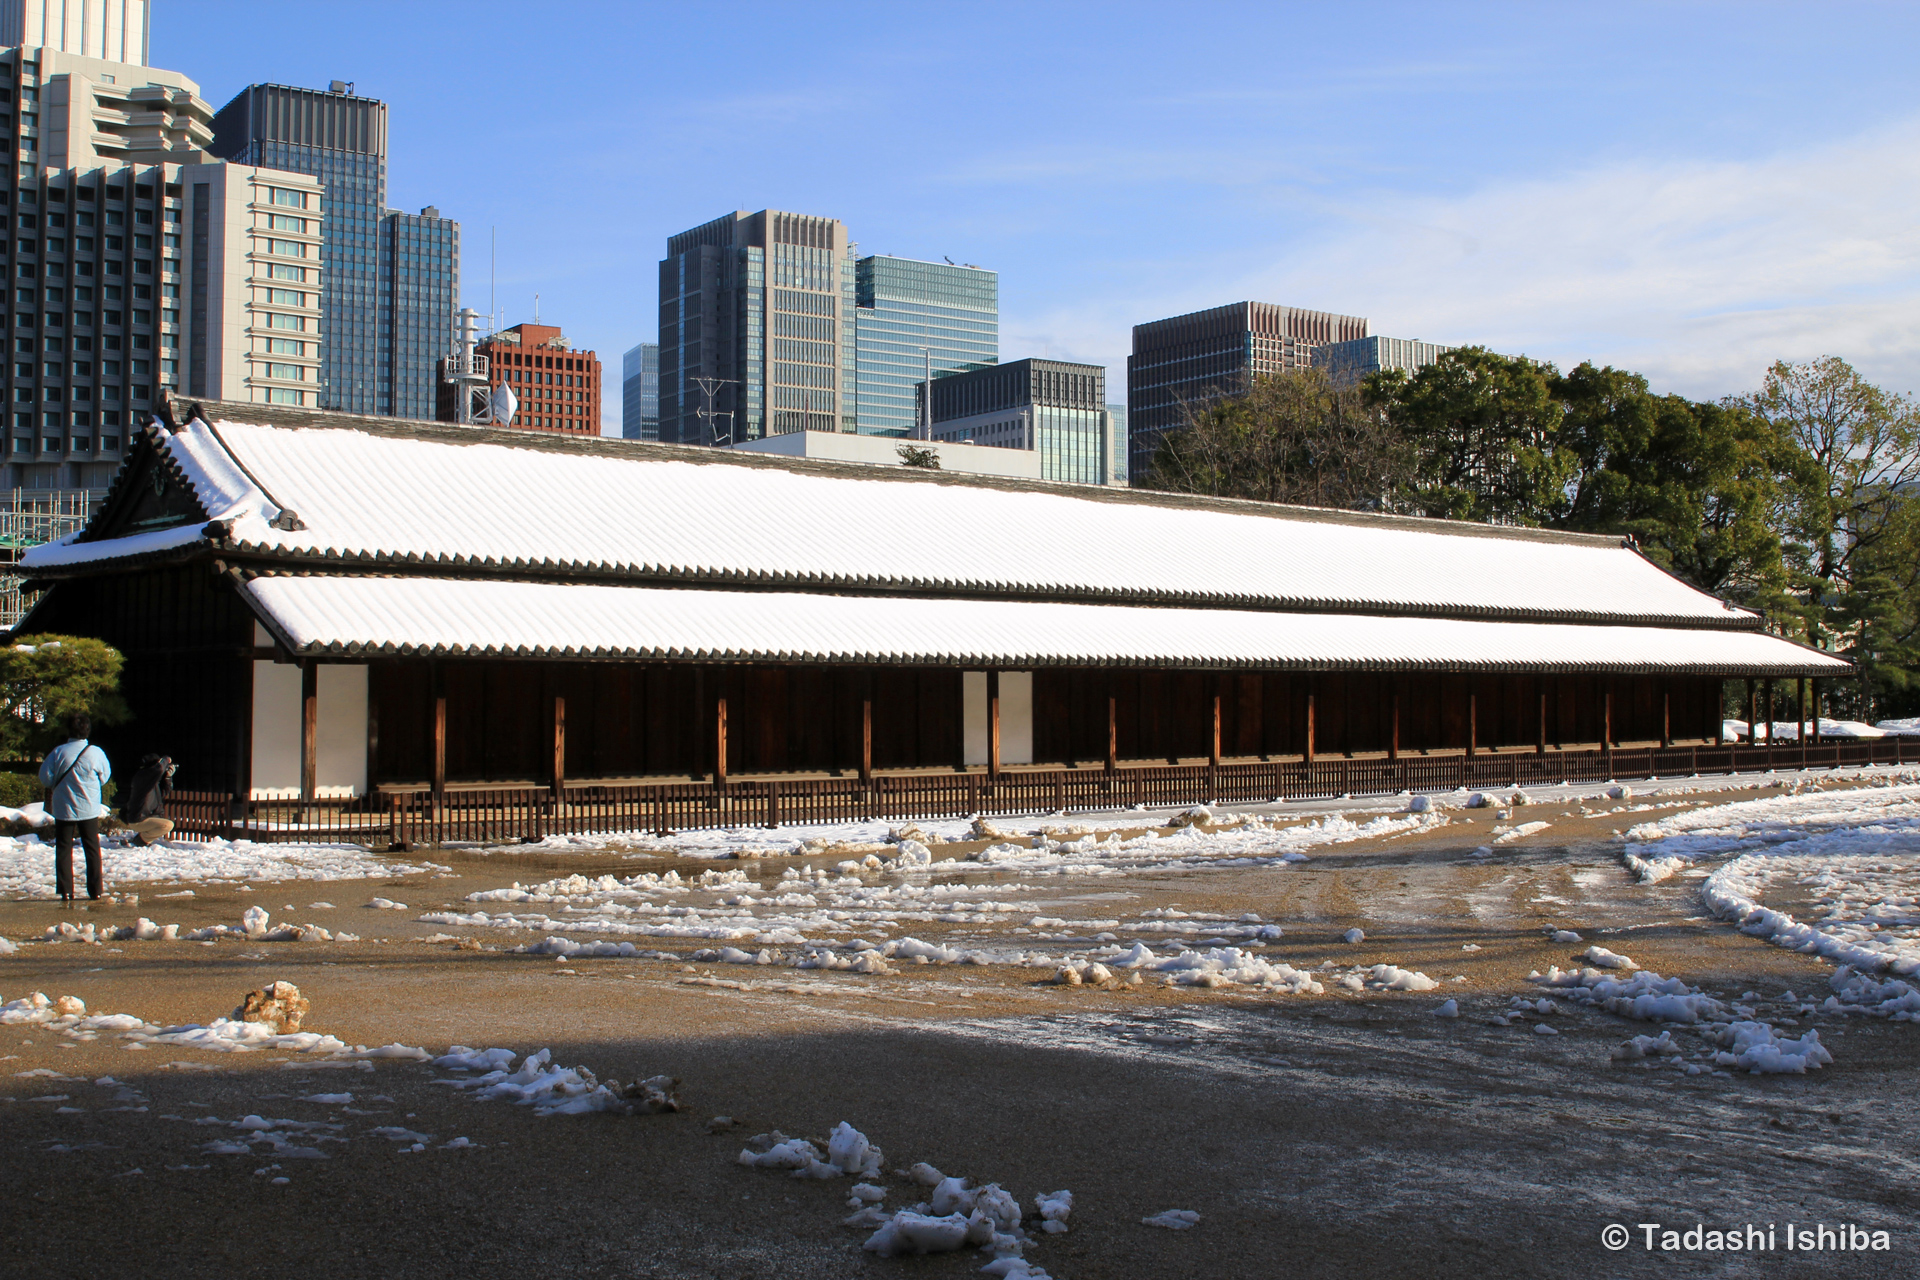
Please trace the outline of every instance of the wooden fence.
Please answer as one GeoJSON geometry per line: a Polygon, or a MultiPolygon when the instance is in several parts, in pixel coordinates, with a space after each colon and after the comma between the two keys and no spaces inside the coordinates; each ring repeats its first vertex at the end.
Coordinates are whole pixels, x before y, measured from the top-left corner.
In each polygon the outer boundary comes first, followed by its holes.
{"type": "Polygon", "coordinates": [[[405,847],[462,842],[501,843],[561,834],[680,831],[737,827],[769,828],[870,819],[917,819],[1170,807],[1216,802],[1231,804],[1468,789],[1524,787],[1785,769],[1906,764],[1903,737],[1837,743],[1689,747],[1352,759],[1099,769],[1021,770],[993,779],[982,773],[885,775],[866,781],[844,778],[629,785],[569,784],[557,795],[550,787],[449,790],[439,801],[425,788],[307,804],[297,800],[239,801],[223,793],[175,791],[166,811],[181,836],[265,842],[338,842],[405,847]]]}

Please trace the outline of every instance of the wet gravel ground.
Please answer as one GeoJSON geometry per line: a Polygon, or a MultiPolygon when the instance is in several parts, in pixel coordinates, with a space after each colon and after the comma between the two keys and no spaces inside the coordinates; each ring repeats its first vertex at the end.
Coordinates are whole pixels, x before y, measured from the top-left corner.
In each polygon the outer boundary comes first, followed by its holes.
{"type": "MultiPolygon", "coordinates": [[[[551,1046],[556,1061],[624,1079],[664,1072],[683,1079],[679,1115],[547,1117],[435,1084],[448,1073],[407,1060],[325,1068],[291,1053],[216,1054],[161,1046],[130,1052],[111,1034],[81,1045],[41,1026],[0,1026],[1,1274],[452,1275],[502,1265],[581,1276],[812,1277],[975,1275],[977,1254],[885,1261],[859,1250],[864,1233],[840,1227],[846,1184],[797,1181],[733,1163],[743,1136],[773,1128],[818,1139],[844,1118],[886,1148],[889,1168],[921,1161],[1020,1193],[1073,1189],[1072,1230],[1028,1250],[1054,1277],[1920,1274],[1920,1125],[1913,1116],[1920,1033],[1912,1024],[1815,1016],[1835,1063],[1809,1076],[1689,1076],[1609,1059],[1621,1039],[1658,1029],[1574,1006],[1495,1027],[1531,970],[1569,963],[1580,948],[1546,941],[1559,926],[1723,997],[1824,994],[1829,965],[1748,938],[1700,912],[1694,879],[1634,886],[1608,836],[1627,816],[1542,807],[1550,829],[1475,858],[1488,833],[1472,820],[1394,840],[1327,847],[1294,868],[1205,869],[1048,883],[1036,911],[1127,898],[1124,909],[1254,910],[1288,927],[1268,958],[1301,965],[1390,962],[1429,973],[1443,990],[1308,997],[1152,987],[1125,993],[1053,986],[1035,969],[927,966],[884,977],[606,959],[559,962],[432,944],[411,913],[339,909],[365,943],[38,945],[0,961],[0,997],[38,989],[160,1022],[211,1020],[264,981],[291,979],[315,1002],[308,1027],[360,1044],[551,1046]],[[1850,1224],[1891,1233],[1887,1253],[1646,1251],[1637,1223],[1677,1228],[1850,1224]],[[325,1160],[206,1153],[245,1114],[305,1122],[325,1160]],[[1203,1214],[1194,1231],[1161,1232],[1138,1220],[1171,1207],[1203,1214]],[[1627,1250],[1602,1247],[1607,1223],[1633,1228],[1627,1250]],[[431,1135],[420,1153],[376,1128],[431,1135]],[[716,1136],[705,1122],[723,1113],[741,1124],[716,1136]],[[1368,934],[1358,948],[1336,941],[1351,926],[1368,934]],[[1431,1015],[1451,995],[1463,1017],[1431,1015]],[[353,1104],[302,1101],[347,1091],[353,1104]]],[[[417,907],[602,862],[538,853],[455,859],[456,879],[395,881],[417,907]]],[[[211,888],[166,914],[189,925],[234,918],[250,897],[211,888]]],[[[261,902],[363,902],[377,884],[262,889],[261,902]]],[[[34,936],[58,913],[47,903],[0,903],[0,935],[34,936]]],[[[148,905],[80,916],[119,923],[148,905]]],[[[892,1178],[889,1205],[919,1198],[892,1178]]],[[[931,940],[978,933],[913,928],[931,940]]]]}

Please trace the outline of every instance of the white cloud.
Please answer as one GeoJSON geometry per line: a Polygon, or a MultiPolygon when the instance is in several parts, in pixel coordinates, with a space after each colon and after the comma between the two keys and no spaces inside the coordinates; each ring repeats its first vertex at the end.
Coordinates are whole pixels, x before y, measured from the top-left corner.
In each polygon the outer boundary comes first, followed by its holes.
{"type": "Polygon", "coordinates": [[[1706,397],[1752,389],[1772,360],[1839,354],[1894,391],[1920,388],[1920,119],[1844,142],[1741,162],[1610,162],[1537,179],[1495,182],[1459,196],[1364,194],[1320,206],[1319,232],[1281,245],[1231,247],[1182,288],[1152,296],[1100,296],[1074,307],[1007,318],[1006,331],[1046,336],[1057,351],[1104,352],[1118,390],[1132,323],[1245,298],[1333,309],[1369,317],[1374,333],[1522,352],[1570,367],[1584,358],[1642,371],[1658,389],[1706,397]]]}

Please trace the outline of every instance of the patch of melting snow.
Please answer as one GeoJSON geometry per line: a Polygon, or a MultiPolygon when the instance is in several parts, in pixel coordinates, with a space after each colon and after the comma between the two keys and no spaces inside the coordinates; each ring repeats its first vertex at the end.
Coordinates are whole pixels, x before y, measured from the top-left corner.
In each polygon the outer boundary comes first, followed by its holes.
{"type": "Polygon", "coordinates": [[[924,1161],[903,1172],[909,1183],[927,1198],[910,1206],[891,1211],[882,1206],[888,1191],[872,1180],[879,1177],[886,1161],[882,1150],[849,1122],[841,1121],[827,1138],[824,1152],[816,1142],[788,1136],[775,1130],[751,1138],[735,1159],[746,1168],[786,1173],[796,1179],[826,1181],[846,1177],[859,1178],[844,1203],[855,1212],[841,1220],[846,1227],[869,1231],[862,1248],[885,1258],[946,1253],[974,1247],[991,1258],[980,1271],[1007,1280],[1049,1280],[1047,1272],[1023,1256],[1036,1240],[1029,1227],[1044,1235],[1066,1233],[1074,1201],[1070,1190],[1037,1193],[1031,1212],[1023,1212],[1019,1199],[996,1182],[974,1187],[968,1178],[947,1175],[924,1161]]]}
{"type": "MultiPolygon", "coordinates": [[[[144,846],[113,846],[108,857],[113,880],[119,884],[159,881],[187,884],[369,879],[413,874],[430,869],[372,854],[357,845],[274,843],[216,839],[205,841],[168,840],[144,846]]],[[[50,844],[31,834],[18,837],[0,836],[0,897],[19,899],[52,899],[57,897],[50,844]]]]}

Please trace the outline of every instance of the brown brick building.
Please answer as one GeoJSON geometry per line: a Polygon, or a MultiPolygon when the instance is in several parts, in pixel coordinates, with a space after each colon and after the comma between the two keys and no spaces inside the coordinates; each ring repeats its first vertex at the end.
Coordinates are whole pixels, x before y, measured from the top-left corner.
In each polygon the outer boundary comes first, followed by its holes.
{"type": "MultiPolygon", "coordinates": [[[[592,351],[570,350],[559,327],[523,323],[486,338],[476,345],[476,353],[490,358],[490,386],[510,385],[519,402],[511,427],[571,434],[599,435],[601,430],[601,365],[592,351]]],[[[440,421],[456,421],[454,387],[443,380],[440,384],[437,415],[440,421]]]]}

